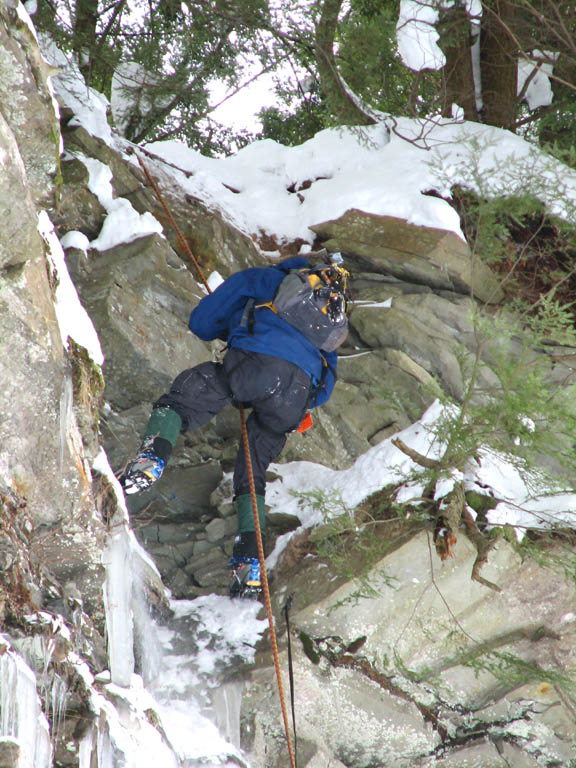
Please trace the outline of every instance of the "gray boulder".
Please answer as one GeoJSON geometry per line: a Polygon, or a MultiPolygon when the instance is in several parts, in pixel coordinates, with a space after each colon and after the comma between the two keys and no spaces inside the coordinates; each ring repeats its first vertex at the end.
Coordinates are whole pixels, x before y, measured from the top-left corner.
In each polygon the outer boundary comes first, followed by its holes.
{"type": "Polygon", "coordinates": [[[452,232],[413,225],[402,219],[388,216],[379,216],[352,209],[336,220],[320,223],[311,227],[323,240],[326,247],[361,257],[367,271],[390,274],[402,280],[424,284],[438,290],[446,290],[469,294],[485,302],[501,302],[503,295],[498,279],[489,268],[471,255],[468,245],[452,232]]]}

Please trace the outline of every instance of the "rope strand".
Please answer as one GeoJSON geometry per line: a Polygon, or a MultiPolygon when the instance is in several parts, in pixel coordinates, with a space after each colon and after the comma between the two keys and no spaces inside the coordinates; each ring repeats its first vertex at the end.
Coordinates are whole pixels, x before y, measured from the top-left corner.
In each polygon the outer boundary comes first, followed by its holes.
{"type": "Polygon", "coordinates": [[[261,528],[259,519],[258,508],[248,437],[243,407],[239,406],[240,414],[243,444],[249,482],[258,552],[259,557],[265,606],[270,630],[270,637],[282,713],[291,767],[296,768],[296,761],[292,743],[279,662],[277,642],[266,567],[261,528]]]}
{"type": "Polygon", "coordinates": [[[146,177],[153,189],[179,239],[181,244],[196,270],[201,281],[209,294],[211,290],[204,277],[200,266],[183,235],[164,200],[159,188],[156,182],[151,175],[138,153],[134,153],[146,177]]]}
{"type": "MultiPolygon", "coordinates": [[[[248,475],[261,575],[264,597],[264,603],[269,624],[270,640],[274,661],[281,708],[291,768],[296,768],[296,759],[291,737],[281,675],[276,634],[266,567],[262,533],[260,524],[249,442],[243,406],[239,407],[242,432],[243,447],[248,475]]],[[[134,153],[145,175],[153,189],[180,241],[196,270],[200,279],[208,293],[212,292],[204,277],[200,266],[179,228],[163,198],[159,188],[138,153],[134,153]]]]}

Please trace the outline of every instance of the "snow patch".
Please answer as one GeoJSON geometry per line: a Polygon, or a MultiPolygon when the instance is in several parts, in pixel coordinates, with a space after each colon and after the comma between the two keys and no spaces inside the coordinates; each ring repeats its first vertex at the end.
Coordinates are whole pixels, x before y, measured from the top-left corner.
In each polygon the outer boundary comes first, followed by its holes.
{"type": "Polygon", "coordinates": [[[55,292],[55,309],[63,344],[67,349],[69,337],[86,349],[91,358],[96,365],[102,366],[104,359],[99,339],[91,319],[81,303],[74,285],[70,277],[66,264],[64,252],[56,234],[52,223],[46,211],[41,211],[38,218],[38,229],[47,245],[47,256],[56,275],[57,285],[55,292]]]}
{"type": "Polygon", "coordinates": [[[112,182],[113,174],[109,167],[96,159],[87,157],[79,153],[74,155],[85,165],[89,172],[89,181],[88,186],[108,213],[98,237],[90,242],[90,247],[102,251],[107,250],[122,243],[129,243],[141,237],[155,233],[161,234],[163,230],[162,225],[150,212],[139,214],[127,199],[114,197],[112,182]]]}

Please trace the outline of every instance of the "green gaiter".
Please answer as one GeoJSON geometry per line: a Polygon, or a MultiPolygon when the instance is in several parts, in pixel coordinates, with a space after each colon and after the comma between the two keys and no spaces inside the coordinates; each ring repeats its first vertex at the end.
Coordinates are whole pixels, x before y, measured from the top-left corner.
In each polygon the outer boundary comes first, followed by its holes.
{"type": "MultiPolygon", "coordinates": [[[[250,494],[242,494],[236,498],[236,508],[238,520],[238,533],[255,532],[254,518],[251,498],[250,494]]],[[[263,496],[257,495],[256,497],[258,510],[258,515],[262,534],[264,537],[266,524],[265,517],[265,500],[263,496]]]]}

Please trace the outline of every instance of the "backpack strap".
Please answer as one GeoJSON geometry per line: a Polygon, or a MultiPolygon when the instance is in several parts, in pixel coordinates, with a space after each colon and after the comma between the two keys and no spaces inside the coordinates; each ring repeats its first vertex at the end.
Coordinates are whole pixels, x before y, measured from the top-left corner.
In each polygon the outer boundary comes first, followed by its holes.
{"type": "Polygon", "coordinates": [[[322,362],[322,370],[320,379],[314,382],[309,396],[309,405],[312,405],[316,400],[320,392],[325,389],[325,381],[328,371],[330,371],[335,381],[337,380],[337,373],[335,369],[327,360],[323,354],[319,352],[322,362]]]}
{"type": "Polygon", "coordinates": [[[255,298],[249,298],[245,304],[240,323],[241,327],[247,327],[249,333],[253,335],[254,317],[254,310],[255,298]]]}
{"type": "Polygon", "coordinates": [[[249,334],[253,335],[254,331],[255,317],[255,309],[268,308],[276,314],[278,314],[277,310],[272,300],[270,301],[256,304],[256,300],[254,298],[250,298],[246,302],[240,322],[240,325],[247,328],[249,334]]]}
{"type": "Polygon", "coordinates": [[[278,311],[272,299],[270,301],[258,304],[254,304],[254,309],[267,308],[274,312],[276,314],[278,314],[278,311]]]}

